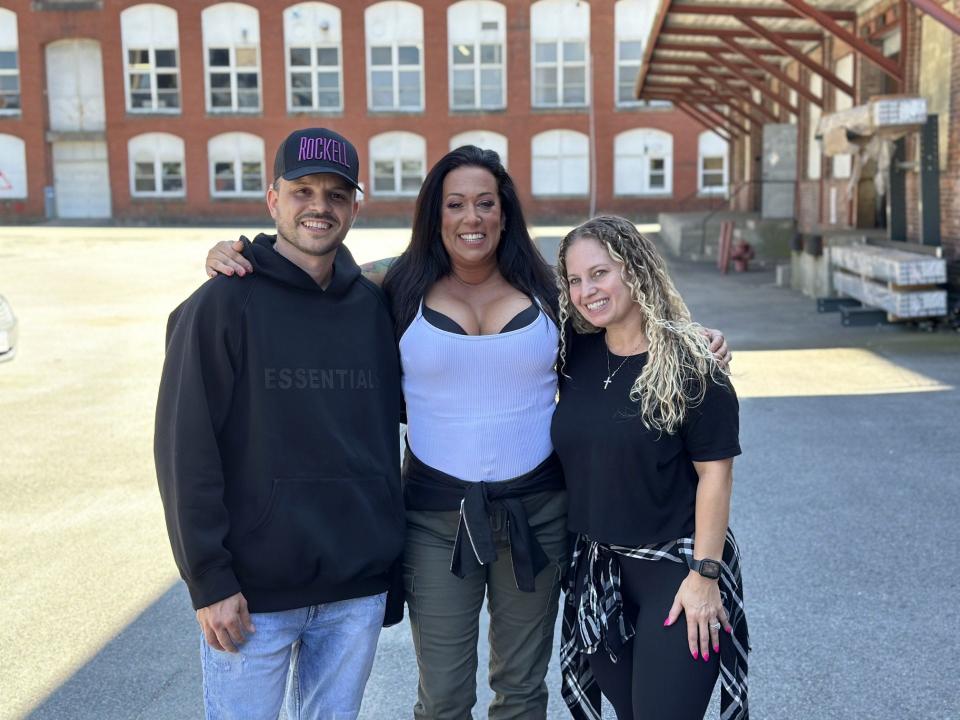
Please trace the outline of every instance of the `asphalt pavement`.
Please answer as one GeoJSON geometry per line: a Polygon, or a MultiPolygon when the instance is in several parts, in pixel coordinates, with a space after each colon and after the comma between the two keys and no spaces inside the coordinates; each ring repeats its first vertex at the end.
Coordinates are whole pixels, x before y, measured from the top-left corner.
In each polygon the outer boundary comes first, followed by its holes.
{"type": "MultiPolygon", "coordinates": [[[[960,545],[960,389],[960,335],[917,331],[903,325],[843,328],[837,315],[817,314],[813,300],[774,286],[770,271],[722,277],[709,265],[671,261],[671,272],[698,321],[723,330],[734,352],[734,382],[741,396],[741,457],[737,459],[731,524],[740,543],[752,644],[750,690],[752,716],[760,720],[918,719],[960,718],[960,697],[954,677],[960,653],[955,608],[960,582],[955,552],[960,545]]],[[[135,243],[110,237],[32,239],[0,233],[0,288],[21,316],[21,352],[0,371],[0,574],[0,718],[95,720],[136,718],[178,720],[201,717],[197,630],[186,592],[174,574],[148,452],[165,313],[202,280],[198,271],[210,234],[173,239],[146,237],[135,243]]],[[[364,720],[409,719],[416,692],[416,664],[406,623],[384,631],[363,707],[364,720]]],[[[491,695],[486,686],[486,647],[481,641],[476,718],[485,717],[491,695]]],[[[556,661],[549,668],[550,718],[564,718],[556,661]]]]}

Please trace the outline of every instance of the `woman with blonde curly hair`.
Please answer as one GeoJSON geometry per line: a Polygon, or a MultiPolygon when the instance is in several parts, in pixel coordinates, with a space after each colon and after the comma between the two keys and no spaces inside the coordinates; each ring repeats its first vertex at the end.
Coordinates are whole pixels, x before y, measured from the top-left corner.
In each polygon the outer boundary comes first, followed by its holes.
{"type": "Polygon", "coordinates": [[[568,584],[561,655],[565,699],[575,718],[599,718],[599,691],[610,700],[620,720],[690,720],[704,717],[718,674],[722,677],[722,717],[746,720],[747,628],[743,612],[738,549],[728,527],[733,457],[739,454],[737,398],[724,369],[711,353],[701,327],[693,322],[653,243],[623,218],[599,216],[574,229],[561,243],[559,261],[561,346],[559,402],[552,422],[552,440],[563,467],[569,495],[568,527],[577,537],[568,584]]]}

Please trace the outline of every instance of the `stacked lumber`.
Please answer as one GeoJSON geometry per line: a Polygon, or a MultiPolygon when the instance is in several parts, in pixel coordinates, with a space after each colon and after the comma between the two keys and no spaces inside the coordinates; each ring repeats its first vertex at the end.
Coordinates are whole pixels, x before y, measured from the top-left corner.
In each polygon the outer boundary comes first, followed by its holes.
{"type": "Polygon", "coordinates": [[[891,320],[937,317],[946,315],[947,291],[940,286],[946,282],[946,261],[942,258],[897,249],[865,245],[832,248],[830,259],[834,269],[833,277],[836,290],[865,304],[885,310],[891,320]]]}

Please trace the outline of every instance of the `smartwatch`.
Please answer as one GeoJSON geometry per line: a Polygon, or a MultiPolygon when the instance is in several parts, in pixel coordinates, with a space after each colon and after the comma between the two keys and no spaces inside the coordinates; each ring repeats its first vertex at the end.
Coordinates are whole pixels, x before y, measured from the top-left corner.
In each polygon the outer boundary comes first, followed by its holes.
{"type": "Polygon", "coordinates": [[[721,566],[719,562],[715,560],[709,559],[696,560],[694,559],[690,566],[692,570],[709,579],[718,579],[721,571],[721,566]]]}

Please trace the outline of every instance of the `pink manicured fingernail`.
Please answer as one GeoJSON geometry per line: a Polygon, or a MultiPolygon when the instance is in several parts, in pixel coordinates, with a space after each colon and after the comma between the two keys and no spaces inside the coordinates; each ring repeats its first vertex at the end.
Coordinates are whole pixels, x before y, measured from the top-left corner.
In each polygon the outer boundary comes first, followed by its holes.
{"type": "Polygon", "coordinates": [[[692,655],[695,660],[698,659],[699,652],[697,651],[699,650],[694,650],[692,653],[692,655]]]}
{"type": "Polygon", "coordinates": [[[708,662],[709,660],[709,652],[705,652],[702,658],[704,662],[708,662]]]}
{"type": "Polygon", "coordinates": [[[665,627],[670,625],[670,621],[669,617],[664,621],[663,626],[665,627]]]}
{"type": "Polygon", "coordinates": [[[713,647],[714,652],[719,652],[720,648],[719,649],[719,644],[715,644],[713,647]]]}
{"type": "Polygon", "coordinates": [[[732,630],[732,626],[725,629],[728,634],[732,634],[733,628],[732,630]]]}

